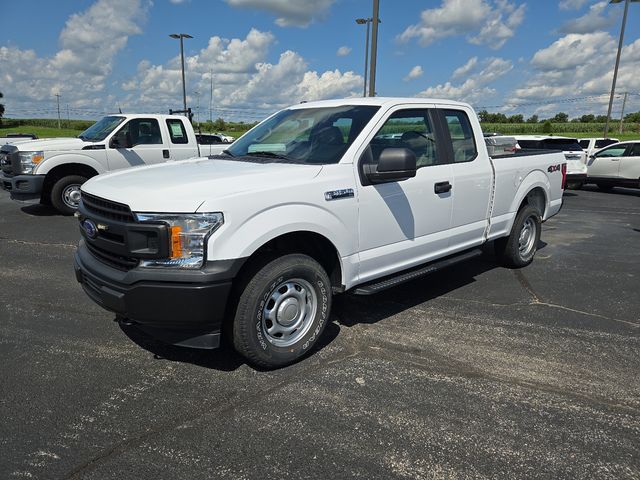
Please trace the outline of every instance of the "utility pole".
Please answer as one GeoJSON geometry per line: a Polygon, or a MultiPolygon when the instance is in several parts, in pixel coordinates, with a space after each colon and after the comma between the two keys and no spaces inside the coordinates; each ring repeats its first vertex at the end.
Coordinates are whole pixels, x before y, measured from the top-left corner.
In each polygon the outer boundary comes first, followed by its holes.
{"type": "Polygon", "coordinates": [[[60,96],[62,96],[58,93],[54,94],[57,98],[57,105],[58,123],[58,129],[61,129],[61,125],[60,108],[60,96]]]}
{"type": "Polygon", "coordinates": [[[624,95],[622,108],[620,120],[619,129],[619,133],[621,134],[623,133],[623,129],[624,113],[627,99],[628,95],[628,92],[625,92],[624,95]]]}
{"type": "Polygon", "coordinates": [[[212,122],[212,113],[213,93],[213,84],[212,69],[210,69],[210,94],[209,113],[209,121],[212,122]]]}
{"type": "Polygon", "coordinates": [[[68,102],[66,106],[67,108],[67,120],[69,124],[70,121],[69,106],[68,102]]]}
{"type": "Polygon", "coordinates": [[[373,0],[373,12],[372,19],[373,25],[372,32],[371,55],[369,83],[369,96],[374,98],[375,94],[376,68],[377,58],[377,39],[378,35],[379,13],[379,0],[373,0]]]}
{"type": "MultiPolygon", "coordinates": [[[[627,17],[629,4],[631,0],[624,0],[625,4],[621,29],[619,39],[619,41],[614,71],[607,116],[604,133],[604,138],[608,138],[609,123],[610,121],[613,102],[614,97],[620,59],[624,36],[627,17]]],[[[610,3],[619,3],[623,0],[611,0],[610,3]]],[[[639,0],[632,0],[637,1],[639,0]]]]}

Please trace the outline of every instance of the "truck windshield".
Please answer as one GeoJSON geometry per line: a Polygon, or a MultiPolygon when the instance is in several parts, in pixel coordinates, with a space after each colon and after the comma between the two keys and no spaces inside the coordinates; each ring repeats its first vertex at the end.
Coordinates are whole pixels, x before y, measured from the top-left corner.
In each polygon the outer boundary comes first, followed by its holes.
{"type": "Polygon", "coordinates": [[[378,110],[379,106],[342,106],[338,107],[302,108],[283,110],[260,124],[231,145],[225,152],[241,161],[284,162],[310,164],[328,164],[337,163],[364,127],[378,110]]]}
{"type": "Polygon", "coordinates": [[[85,141],[95,142],[104,140],[116,127],[124,121],[125,117],[115,116],[106,116],[83,132],[77,137],[85,141]]]}

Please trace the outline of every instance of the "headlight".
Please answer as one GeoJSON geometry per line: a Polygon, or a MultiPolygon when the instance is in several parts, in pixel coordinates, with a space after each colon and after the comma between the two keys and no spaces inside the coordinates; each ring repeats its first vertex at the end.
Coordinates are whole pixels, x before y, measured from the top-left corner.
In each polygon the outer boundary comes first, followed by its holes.
{"type": "Polygon", "coordinates": [[[20,151],[19,155],[21,166],[21,173],[26,174],[32,173],[36,165],[40,164],[44,159],[44,151],[20,151]]]}
{"type": "Polygon", "coordinates": [[[141,260],[140,267],[167,267],[191,269],[200,268],[204,262],[206,251],[206,244],[208,237],[224,223],[223,213],[217,212],[215,213],[185,214],[175,214],[137,213],[136,218],[141,222],[165,223],[169,225],[170,231],[170,258],[161,259],[141,260]]]}

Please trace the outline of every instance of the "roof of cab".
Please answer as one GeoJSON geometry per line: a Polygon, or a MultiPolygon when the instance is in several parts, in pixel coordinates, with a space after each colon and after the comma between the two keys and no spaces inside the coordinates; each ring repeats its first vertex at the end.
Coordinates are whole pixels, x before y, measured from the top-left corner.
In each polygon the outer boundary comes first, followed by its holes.
{"type": "Polygon", "coordinates": [[[471,108],[469,104],[450,100],[427,98],[403,97],[354,97],[348,98],[305,102],[287,107],[291,109],[300,108],[335,107],[350,105],[389,106],[388,107],[401,104],[413,104],[417,105],[436,104],[466,107],[471,108]]]}

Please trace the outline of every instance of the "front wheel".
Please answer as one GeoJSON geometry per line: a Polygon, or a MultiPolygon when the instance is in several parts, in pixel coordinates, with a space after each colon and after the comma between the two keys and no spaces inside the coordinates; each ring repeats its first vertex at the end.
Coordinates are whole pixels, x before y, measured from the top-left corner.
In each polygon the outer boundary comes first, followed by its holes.
{"type": "Polygon", "coordinates": [[[60,178],[54,185],[51,190],[51,203],[58,211],[64,215],[73,215],[78,208],[80,200],[80,188],[83,183],[87,181],[86,177],[79,175],[71,175],[60,178]]]}
{"type": "Polygon", "coordinates": [[[534,207],[527,205],[518,212],[509,236],[505,238],[497,239],[494,244],[497,256],[501,262],[506,266],[514,268],[521,268],[531,263],[535,255],[541,232],[541,220],[539,212],[534,207]]]}
{"type": "Polygon", "coordinates": [[[233,323],[233,341],[235,349],[253,364],[265,368],[275,368],[291,364],[310,351],[321,335],[328,321],[331,307],[331,286],[325,270],[313,259],[303,254],[290,254],[278,258],[268,263],[261,268],[248,280],[239,298],[233,323]]]}

